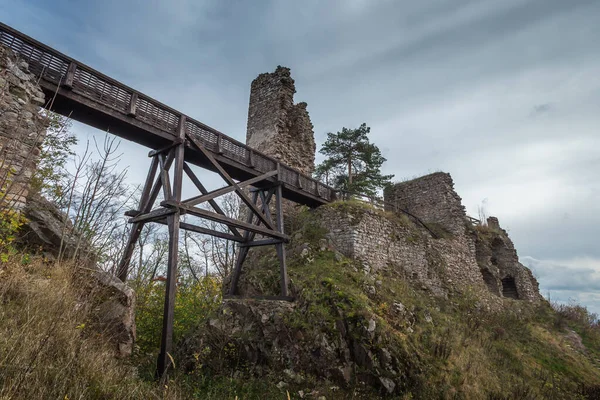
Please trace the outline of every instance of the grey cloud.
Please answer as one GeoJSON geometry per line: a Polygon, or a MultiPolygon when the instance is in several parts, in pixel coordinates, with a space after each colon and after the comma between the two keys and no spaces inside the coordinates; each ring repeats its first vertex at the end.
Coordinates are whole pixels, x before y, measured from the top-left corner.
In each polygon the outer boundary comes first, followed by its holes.
{"type": "MultiPolygon", "coordinates": [[[[521,262],[530,268],[534,274],[539,280],[541,285],[548,290],[588,292],[600,291],[600,270],[589,267],[572,267],[556,262],[544,260],[540,260],[527,256],[521,258],[521,262]]],[[[600,259],[598,259],[598,264],[600,268],[600,259]]]]}
{"type": "MultiPolygon", "coordinates": [[[[450,171],[466,207],[473,213],[482,198],[489,198],[490,210],[510,232],[521,254],[541,259],[569,259],[586,256],[600,258],[597,240],[600,235],[600,115],[600,55],[595,51],[600,41],[600,3],[593,0],[477,0],[388,1],[348,0],[285,2],[273,0],[252,2],[175,0],[82,2],[33,0],[26,2],[0,0],[0,12],[4,21],[130,85],[238,139],[244,140],[250,82],[259,73],[272,70],[279,64],[291,67],[298,92],[295,99],[307,102],[318,142],[324,141],[325,133],[365,122],[372,127],[372,137],[388,160],[383,169],[400,179],[439,170],[450,171]]],[[[131,167],[132,182],[142,182],[146,166],[143,161],[131,167]]],[[[133,144],[125,144],[126,151],[143,158],[133,144]]],[[[560,267],[548,267],[549,275],[562,276],[560,267]]],[[[84,136],[89,131],[77,128],[84,136]]]]}
{"type": "Polygon", "coordinates": [[[545,114],[549,112],[553,109],[553,105],[550,103],[542,103],[544,104],[539,104],[534,106],[531,113],[532,116],[536,116],[541,114],[545,114]]]}
{"type": "Polygon", "coordinates": [[[594,263],[599,266],[597,269],[590,267],[576,267],[559,262],[546,260],[540,260],[530,257],[521,257],[521,262],[529,267],[537,278],[540,285],[540,291],[544,296],[550,300],[565,304],[574,302],[585,306],[593,313],[600,314],[600,258],[596,259],[594,263]]]}

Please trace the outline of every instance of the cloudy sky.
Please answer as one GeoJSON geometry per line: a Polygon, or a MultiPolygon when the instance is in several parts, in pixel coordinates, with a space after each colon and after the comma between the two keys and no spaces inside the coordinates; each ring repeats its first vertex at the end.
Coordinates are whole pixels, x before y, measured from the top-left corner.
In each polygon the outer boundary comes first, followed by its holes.
{"type": "MultiPolygon", "coordinates": [[[[402,180],[440,170],[450,172],[469,214],[477,216],[478,205],[497,217],[513,238],[523,262],[533,268],[544,294],[563,301],[573,298],[600,312],[600,0],[429,0],[425,1],[375,0],[236,1],[232,0],[0,0],[1,21],[199,120],[244,141],[250,83],[258,73],[272,71],[278,65],[289,66],[296,81],[296,101],[307,101],[318,145],[322,143],[327,132],[366,123],[372,128],[372,138],[388,159],[384,170],[402,180]]],[[[146,172],[146,150],[130,143],[122,143],[132,182],[141,182],[146,172]]],[[[78,124],[73,129],[82,140],[99,133],[78,124]]]]}

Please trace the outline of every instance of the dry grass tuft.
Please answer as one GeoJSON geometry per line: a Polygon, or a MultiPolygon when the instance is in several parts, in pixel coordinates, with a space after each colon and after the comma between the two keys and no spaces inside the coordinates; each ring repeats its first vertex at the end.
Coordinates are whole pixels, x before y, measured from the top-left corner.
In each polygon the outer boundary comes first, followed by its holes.
{"type": "Polygon", "coordinates": [[[140,399],[163,398],[163,394],[155,386],[137,379],[134,368],[114,358],[114,348],[100,335],[86,328],[88,312],[81,302],[83,297],[72,283],[77,269],[74,265],[49,265],[35,260],[30,264],[25,266],[13,261],[0,267],[0,399],[140,399]]]}

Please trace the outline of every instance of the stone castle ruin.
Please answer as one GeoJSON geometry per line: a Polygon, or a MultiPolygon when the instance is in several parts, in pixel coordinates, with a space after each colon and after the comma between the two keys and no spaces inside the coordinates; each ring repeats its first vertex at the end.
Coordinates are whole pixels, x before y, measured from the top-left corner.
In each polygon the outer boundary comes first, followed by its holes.
{"type": "MultiPolygon", "coordinates": [[[[327,207],[318,208],[323,226],[330,232],[329,238],[334,248],[346,256],[362,261],[368,271],[391,267],[402,270],[406,279],[414,282],[440,296],[447,296],[450,291],[467,287],[475,287],[483,293],[490,293],[497,297],[534,301],[541,299],[537,282],[530,270],[520,263],[513,243],[494,217],[488,218],[487,226],[473,226],[469,220],[449,174],[438,172],[391,186],[384,191],[385,203],[395,205],[394,209],[406,211],[421,220],[431,230],[439,233],[438,239],[419,231],[411,224],[402,223],[406,218],[406,213],[398,212],[398,218],[390,218],[391,211],[327,207]],[[415,240],[418,235],[426,240],[415,240]]],[[[308,115],[306,103],[293,104],[294,84],[289,68],[278,66],[275,72],[261,74],[252,82],[248,117],[247,144],[307,173],[314,171],[315,149],[313,126],[308,115]]]]}
{"type": "MultiPolygon", "coordinates": [[[[534,301],[540,299],[537,282],[529,270],[520,263],[513,243],[494,217],[489,217],[486,227],[475,227],[469,222],[459,196],[454,190],[451,175],[439,172],[391,186],[384,191],[385,201],[417,217],[432,231],[440,233],[437,238],[412,224],[405,224],[406,215],[401,211],[392,219],[393,211],[372,209],[354,210],[350,207],[346,208],[324,206],[317,209],[333,247],[344,255],[362,261],[366,269],[373,270],[392,267],[402,271],[405,277],[438,295],[443,296],[458,288],[469,286],[478,288],[497,297],[534,301]]],[[[4,197],[17,211],[25,208],[29,190],[29,180],[35,168],[44,127],[43,118],[38,111],[45,98],[33,76],[27,70],[27,64],[19,61],[9,50],[0,47],[0,112],[0,144],[5,162],[0,170],[6,182],[4,197]]],[[[314,170],[316,148],[313,129],[306,103],[294,104],[295,85],[288,68],[279,66],[274,72],[261,74],[252,82],[249,108],[246,140],[247,144],[307,174],[314,170]]],[[[43,221],[33,221],[39,232],[44,232],[43,221]]]]}
{"type": "Polygon", "coordinates": [[[9,50],[4,47],[0,46],[0,195],[0,202],[4,208],[19,211],[24,209],[30,189],[30,181],[36,167],[40,152],[40,146],[44,139],[47,122],[45,117],[39,113],[40,106],[44,104],[44,95],[37,83],[36,77],[28,71],[28,64],[21,61],[9,50]]]}
{"type": "MultiPolygon", "coordinates": [[[[541,301],[537,282],[529,270],[520,263],[513,243],[494,217],[489,218],[486,226],[475,226],[469,221],[449,174],[440,172],[391,186],[384,191],[385,201],[394,206],[387,210],[354,202],[335,202],[323,205],[313,210],[321,227],[328,232],[319,249],[310,249],[292,239],[287,248],[291,254],[301,255],[305,252],[330,250],[337,256],[349,258],[363,269],[366,287],[361,286],[366,296],[376,296],[381,284],[377,277],[380,270],[411,283],[414,288],[443,299],[473,289],[478,297],[477,303],[488,309],[498,309],[507,301],[541,301]]],[[[267,302],[227,300],[221,305],[223,313],[203,326],[203,333],[193,339],[201,344],[212,337],[231,337],[237,332],[259,332],[245,336],[246,358],[259,367],[259,359],[275,366],[281,360],[285,366],[300,359],[307,359],[308,370],[317,375],[348,383],[356,366],[373,371],[381,385],[391,394],[397,384],[378,373],[393,371],[390,353],[356,340],[350,335],[320,337],[317,352],[287,341],[290,337],[281,334],[282,321],[302,302],[271,301],[267,302]],[[282,359],[280,348],[289,349],[282,359]]],[[[37,240],[40,247],[56,248],[56,241],[62,242],[61,232],[67,218],[51,205],[31,195],[30,178],[36,167],[44,125],[39,109],[45,99],[26,63],[19,62],[13,54],[0,46],[0,146],[5,164],[0,165],[4,179],[2,204],[25,214],[31,240],[37,240]]],[[[308,175],[314,170],[316,148],[313,129],[305,103],[294,104],[295,86],[289,68],[279,67],[274,72],[259,75],[252,83],[248,116],[247,144],[308,175]]],[[[99,296],[99,304],[94,304],[94,323],[100,331],[113,330],[117,355],[124,356],[131,354],[135,338],[135,294],[115,276],[94,270],[87,281],[96,283],[107,296],[99,296]]],[[[362,334],[371,338],[375,327],[373,319],[362,334]]],[[[316,339],[307,341],[314,347],[316,339]]],[[[347,325],[342,325],[341,331],[346,332],[347,325]]],[[[393,306],[403,310],[403,304],[393,306]]]]}
{"type": "Polygon", "coordinates": [[[289,68],[278,66],[274,73],[262,73],[252,82],[248,114],[246,144],[264,153],[284,162],[288,165],[306,174],[310,175],[314,171],[316,146],[314,138],[313,126],[307,111],[307,104],[303,102],[294,105],[295,82],[291,77],[289,68]]]}

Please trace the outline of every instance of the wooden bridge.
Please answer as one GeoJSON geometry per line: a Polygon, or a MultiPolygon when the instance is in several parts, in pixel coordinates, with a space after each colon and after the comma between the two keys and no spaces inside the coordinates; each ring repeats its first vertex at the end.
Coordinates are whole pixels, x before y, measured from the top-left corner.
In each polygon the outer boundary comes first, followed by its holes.
{"type": "MultiPolygon", "coordinates": [[[[231,177],[241,181],[256,177],[273,170],[279,170],[279,177],[271,177],[252,183],[256,187],[269,186],[278,179],[283,183],[283,198],[313,207],[335,200],[334,189],[238,141],[115,80],[51,48],[0,22],[0,44],[10,48],[19,54],[20,58],[28,62],[30,71],[40,78],[40,84],[48,99],[54,99],[46,105],[57,113],[156,150],[171,145],[181,128],[207,149],[231,177]]],[[[213,165],[188,141],[185,159],[194,164],[217,172],[213,165]]]]}
{"type": "Polygon", "coordinates": [[[176,288],[179,233],[180,229],[206,234],[238,242],[240,248],[233,272],[229,294],[235,297],[243,263],[251,247],[274,245],[279,259],[281,295],[276,298],[289,300],[285,249],[283,244],[290,240],[283,230],[282,198],[314,208],[337,199],[334,189],[272,158],[81,63],[5,25],[0,22],[0,43],[16,52],[20,58],[28,63],[30,72],[37,76],[47,101],[45,108],[150,148],[150,166],[138,208],[127,213],[132,227],[124,255],[117,269],[120,279],[126,280],[130,260],[144,224],[150,222],[167,225],[169,232],[169,250],[161,347],[157,371],[162,376],[168,369],[172,344],[174,305],[176,288]],[[226,216],[214,198],[234,191],[248,208],[247,217],[243,222],[226,216]],[[223,178],[227,186],[208,192],[188,163],[216,172],[223,178]],[[213,230],[182,220],[184,214],[217,222],[227,227],[229,232],[213,230]],[[187,199],[181,199],[184,173],[199,194],[187,199]],[[155,207],[160,191],[165,199],[155,207]],[[213,209],[197,207],[207,202],[213,209]],[[251,196],[244,188],[251,187],[251,196]],[[272,216],[272,201],[275,211],[272,216]]]}

